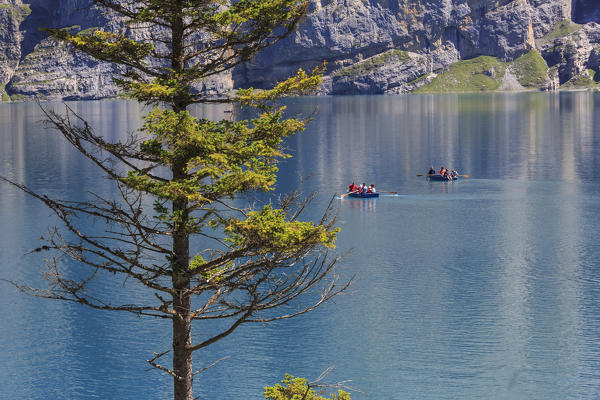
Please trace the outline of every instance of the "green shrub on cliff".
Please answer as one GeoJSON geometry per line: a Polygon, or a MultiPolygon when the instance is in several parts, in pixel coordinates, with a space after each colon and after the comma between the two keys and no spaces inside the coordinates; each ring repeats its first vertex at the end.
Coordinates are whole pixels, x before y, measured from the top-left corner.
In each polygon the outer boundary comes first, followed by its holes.
{"type": "Polygon", "coordinates": [[[0,85],[0,89],[1,101],[4,102],[9,102],[10,100],[10,96],[6,93],[5,89],[5,85],[0,85]]]}
{"type": "Polygon", "coordinates": [[[587,69],[583,73],[572,78],[568,81],[561,85],[561,89],[573,90],[574,89],[600,89],[600,85],[598,82],[599,76],[598,78],[599,73],[591,69],[587,69]]]}
{"type": "Polygon", "coordinates": [[[18,21],[21,21],[31,14],[31,9],[29,4],[24,4],[17,6],[10,4],[0,4],[0,9],[10,9],[13,18],[18,21]]]}
{"type": "Polygon", "coordinates": [[[355,77],[364,75],[385,65],[393,61],[408,62],[410,59],[408,52],[401,50],[394,49],[366,59],[350,66],[342,69],[335,73],[335,77],[355,77]]]}
{"type": "Polygon", "coordinates": [[[540,88],[546,85],[548,66],[546,62],[536,49],[532,49],[531,51],[520,57],[511,63],[511,68],[515,73],[520,84],[526,88],[540,88]]]}
{"type": "Polygon", "coordinates": [[[551,40],[566,36],[580,29],[580,25],[572,22],[568,18],[557,23],[550,32],[543,37],[542,40],[551,40]]]}

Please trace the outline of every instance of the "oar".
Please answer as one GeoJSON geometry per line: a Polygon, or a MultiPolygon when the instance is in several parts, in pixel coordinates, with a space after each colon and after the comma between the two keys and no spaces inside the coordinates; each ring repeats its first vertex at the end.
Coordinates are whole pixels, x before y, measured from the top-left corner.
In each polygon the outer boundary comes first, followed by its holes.
{"type": "Polygon", "coordinates": [[[343,197],[348,195],[352,193],[358,193],[358,191],[354,191],[352,192],[348,192],[344,194],[341,195],[340,198],[344,198],[343,197]]]}
{"type": "Polygon", "coordinates": [[[386,191],[380,190],[377,192],[382,193],[387,193],[394,194],[398,194],[398,192],[394,191],[386,191]]]}
{"type": "Polygon", "coordinates": [[[457,176],[468,178],[470,177],[470,175],[466,175],[460,174],[457,176]]]}

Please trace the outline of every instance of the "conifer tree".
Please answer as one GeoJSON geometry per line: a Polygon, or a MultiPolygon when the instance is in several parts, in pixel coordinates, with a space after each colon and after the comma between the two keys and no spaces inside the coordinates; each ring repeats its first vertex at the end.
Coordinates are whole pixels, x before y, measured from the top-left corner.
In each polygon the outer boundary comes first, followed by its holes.
{"type": "MultiPolygon", "coordinates": [[[[23,190],[43,201],[62,221],[68,236],[55,229],[45,236],[46,244],[39,250],[56,251],[88,269],[87,276],[79,280],[66,279],[57,262],[48,263],[50,286],[44,290],[18,285],[21,290],[37,296],[75,302],[100,310],[118,310],[172,320],[173,349],[158,353],[148,363],[173,376],[175,400],[193,400],[193,353],[231,334],[240,324],[289,318],[310,311],[348,286],[337,285],[333,269],[338,257],[328,255],[338,234],[329,207],[319,224],[298,219],[306,204],[294,193],[283,197],[278,205],[269,204],[253,209],[236,205],[236,196],[245,192],[272,190],[276,181],[277,161],[287,156],[282,149],[282,139],[303,130],[306,120],[283,118],[285,107],[276,106],[277,99],[314,90],[320,82],[320,68],[309,74],[302,72],[268,90],[239,89],[229,100],[207,98],[193,89],[195,84],[249,60],[254,54],[289,34],[306,12],[308,0],[93,0],[127,21],[120,33],[101,31],[77,33],[59,29],[47,31],[50,35],[99,60],[117,64],[123,73],[117,82],[125,94],[144,104],[157,106],[145,116],[141,132],[130,134],[124,142],[111,142],[94,133],[93,128],[69,108],[60,113],[44,108],[48,120],[75,148],[105,172],[120,190],[120,199],[97,197],[95,201],[73,202],[54,200],[16,183],[23,190]],[[88,285],[96,279],[126,279],[146,287],[156,297],[154,304],[114,304],[107,294],[94,292],[88,285]],[[216,121],[194,116],[187,110],[191,104],[224,101],[258,110],[255,119],[238,121],[227,119],[216,121]],[[227,328],[193,342],[192,326],[226,320],[227,328]],[[80,216],[99,218],[107,223],[106,233],[100,236],[87,233],[80,216]],[[312,295],[319,286],[321,291],[302,307],[281,307],[306,295],[312,295]],[[193,237],[211,245],[195,249],[193,237]],[[172,366],[167,366],[160,358],[171,352],[172,366]],[[141,29],[151,33],[151,38],[137,34],[141,29]]],[[[213,360],[202,360],[204,366],[213,360]]]]}

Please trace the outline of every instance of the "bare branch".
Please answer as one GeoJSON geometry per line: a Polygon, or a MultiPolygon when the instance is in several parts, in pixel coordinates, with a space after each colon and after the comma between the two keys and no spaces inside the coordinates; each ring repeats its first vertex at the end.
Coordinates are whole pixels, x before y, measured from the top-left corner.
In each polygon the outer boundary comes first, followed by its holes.
{"type": "Polygon", "coordinates": [[[168,374],[175,378],[175,379],[182,380],[183,378],[177,375],[174,371],[159,364],[155,362],[157,360],[171,351],[167,350],[161,353],[152,353],[156,356],[150,360],[146,360],[152,367],[160,370],[167,373],[168,374]]]}
{"type": "Polygon", "coordinates": [[[210,368],[221,362],[230,358],[231,357],[228,356],[224,357],[215,361],[209,365],[205,367],[204,367],[197,371],[193,373],[194,376],[204,372],[210,368]]]}
{"type": "Polygon", "coordinates": [[[161,162],[158,158],[147,155],[139,150],[141,141],[131,135],[128,142],[122,143],[111,143],[94,134],[88,123],[71,108],[65,104],[66,113],[64,116],[45,108],[40,103],[40,107],[47,119],[46,122],[57,130],[82,154],[89,159],[115,180],[120,180],[122,177],[113,165],[116,159],[132,170],[143,174],[156,181],[167,182],[168,180],[149,173],[158,165],[152,165],[141,168],[135,162],[147,162],[152,163],[161,162]],[[78,125],[73,124],[72,118],[80,124],[78,125]],[[109,154],[112,158],[104,156],[105,153],[109,154]],[[91,149],[86,148],[86,144],[90,145],[91,149]]]}
{"type": "Polygon", "coordinates": [[[331,384],[327,383],[321,383],[325,378],[328,375],[336,368],[334,366],[330,366],[317,378],[313,381],[307,383],[308,388],[338,389],[342,389],[351,392],[358,392],[364,394],[364,392],[358,389],[351,387],[347,385],[349,383],[353,381],[347,380],[331,384]]]}
{"type": "Polygon", "coordinates": [[[80,294],[79,291],[82,290],[86,283],[70,281],[70,282],[59,276],[55,275],[55,286],[61,289],[54,289],[44,290],[18,284],[12,281],[0,278],[0,280],[9,283],[22,293],[35,297],[48,299],[65,301],[85,305],[94,309],[106,311],[122,311],[132,313],[139,316],[147,316],[165,319],[171,319],[170,315],[164,314],[162,310],[156,307],[128,305],[112,306],[89,296],[80,294]]]}
{"type": "Polygon", "coordinates": [[[254,311],[251,305],[245,313],[239,318],[226,330],[198,344],[188,347],[188,350],[195,351],[205,347],[211,344],[228,336],[235,331],[239,325],[243,323],[254,311]]]}

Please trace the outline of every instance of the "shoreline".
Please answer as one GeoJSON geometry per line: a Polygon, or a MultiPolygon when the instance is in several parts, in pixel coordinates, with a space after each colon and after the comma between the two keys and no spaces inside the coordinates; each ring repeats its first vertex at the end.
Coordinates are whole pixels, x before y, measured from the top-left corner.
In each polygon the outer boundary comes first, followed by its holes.
{"type": "MultiPolygon", "coordinates": [[[[530,93],[549,93],[547,94],[566,92],[566,93],[575,92],[587,92],[591,93],[600,92],[600,88],[591,87],[589,88],[567,88],[555,90],[537,90],[533,89],[513,90],[466,91],[451,91],[429,92],[420,92],[386,93],[374,93],[370,94],[366,93],[350,94],[323,94],[300,96],[294,96],[297,98],[303,98],[316,97],[320,98],[329,97],[349,97],[372,96],[395,96],[414,95],[412,96],[424,95],[428,96],[433,95],[454,95],[458,94],[462,95],[477,94],[507,94],[530,93]]],[[[0,101],[0,105],[9,104],[31,103],[38,102],[46,103],[53,102],[76,102],[103,101],[122,100],[126,101],[131,100],[126,97],[116,96],[117,97],[81,98],[73,98],[70,95],[69,98],[47,98],[43,99],[29,98],[6,101],[0,101]]],[[[206,98],[210,100],[215,98],[206,98]]]]}

